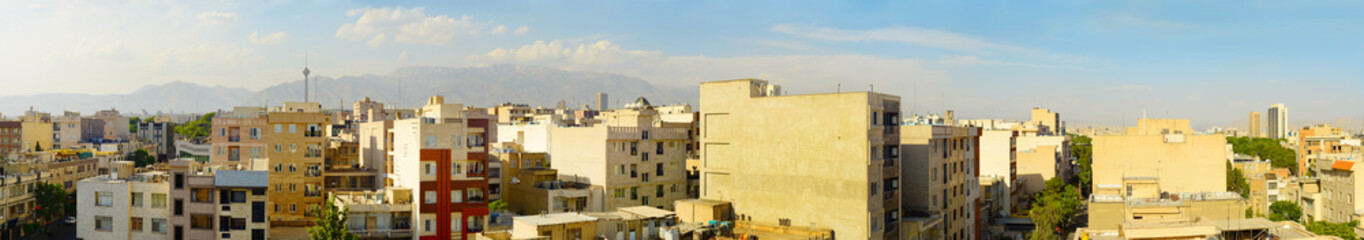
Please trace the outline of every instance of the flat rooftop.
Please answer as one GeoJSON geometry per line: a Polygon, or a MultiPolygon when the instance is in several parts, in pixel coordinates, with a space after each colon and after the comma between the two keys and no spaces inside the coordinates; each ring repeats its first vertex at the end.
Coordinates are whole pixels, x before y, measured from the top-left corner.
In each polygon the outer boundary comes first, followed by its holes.
{"type": "Polygon", "coordinates": [[[576,213],[555,213],[551,214],[531,215],[513,217],[513,220],[537,226],[554,225],[571,223],[595,221],[598,219],[596,218],[576,213]]]}

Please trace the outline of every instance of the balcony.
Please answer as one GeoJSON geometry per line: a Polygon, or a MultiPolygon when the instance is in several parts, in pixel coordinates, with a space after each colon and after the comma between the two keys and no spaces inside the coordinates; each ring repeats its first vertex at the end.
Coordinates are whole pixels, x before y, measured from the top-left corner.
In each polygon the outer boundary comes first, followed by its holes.
{"type": "Polygon", "coordinates": [[[232,153],[234,154],[229,154],[228,159],[230,161],[240,161],[240,154],[238,153],[232,153]]]}
{"type": "Polygon", "coordinates": [[[240,142],[240,137],[238,136],[230,136],[229,138],[228,136],[228,141],[231,142],[240,142]]]}
{"type": "Polygon", "coordinates": [[[319,169],[307,169],[309,170],[305,170],[305,177],[317,177],[322,176],[322,171],[319,169]]]}
{"type": "Polygon", "coordinates": [[[351,229],[348,231],[364,239],[388,239],[407,238],[411,238],[413,234],[410,227],[403,229],[351,229]]]}
{"type": "Polygon", "coordinates": [[[321,137],[323,136],[322,131],[316,130],[312,130],[314,131],[304,131],[304,136],[307,137],[321,137]]]}

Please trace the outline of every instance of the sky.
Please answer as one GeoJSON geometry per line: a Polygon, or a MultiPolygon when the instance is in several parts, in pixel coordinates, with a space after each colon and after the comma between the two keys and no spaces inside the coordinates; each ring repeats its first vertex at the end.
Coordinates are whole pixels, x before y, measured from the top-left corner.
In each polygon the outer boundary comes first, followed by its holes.
{"type": "Polygon", "coordinates": [[[1215,126],[1244,128],[1249,111],[1265,112],[1272,103],[1285,103],[1292,124],[1333,123],[1358,130],[1364,123],[1364,67],[1364,1],[639,1],[156,1],[0,1],[0,78],[4,78],[0,96],[57,93],[125,94],[143,86],[179,81],[256,90],[299,79],[305,60],[315,76],[386,74],[405,66],[477,67],[498,64],[540,65],[578,71],[600,71],[638,77],[657,85],[692,86],[704,81],[744,78],[768,79],[792,94],[871,90],[899,95],[909,114],[941,113],[944,109],[955,110],[960,118],[1026,118],[1030,107],[1051,108],[1072,126],[1132,124],[1138,117],[1191,119],[1197,129],[1215,126]]]}

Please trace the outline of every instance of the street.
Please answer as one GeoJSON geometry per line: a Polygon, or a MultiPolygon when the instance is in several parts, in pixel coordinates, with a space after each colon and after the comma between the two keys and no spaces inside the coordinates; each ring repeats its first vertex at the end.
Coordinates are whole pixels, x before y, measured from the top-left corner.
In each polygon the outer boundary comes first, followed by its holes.
{"type": "Polygon", "coordinates": [[[76,228],[74,224],[69,225],[60,220],[52,222],[47,230],[54,231],[50,238],[47,233],[39,233],[31,234],[20,239],[29,240],[72,240],[77,239],[76,233],[76,228]]]}

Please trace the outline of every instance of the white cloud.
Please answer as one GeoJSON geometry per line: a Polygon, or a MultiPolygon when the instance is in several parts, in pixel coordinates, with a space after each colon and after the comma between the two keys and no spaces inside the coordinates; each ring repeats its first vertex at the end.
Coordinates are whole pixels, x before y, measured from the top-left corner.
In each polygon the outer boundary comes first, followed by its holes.
{"type": "Polygon", "coordinates": [[[266,45],[272,45],[279,44],[285,42],[289,40],[289,35],[285,32],[279,32],[267,34],[263,36],[260,35],[259,32],[254,32],[247,37],[251,43],[255,44],[266,45]]]}
{"type": "Polygon", "coordinates": [[[498,26],[488,33],[495,35],[503,34],[506,33],[507,29],[506,26],[502,25],[498,25],[498,26]]]}
{"type": "Polygon", "coordinates": [[[476,36],[491,26],[490,22],[475,21],[471,16],[466,15],[456,18],[443,15],[428,17],[422,8],[414,8],[406,9],[401,7],[393,8],[376,8],[354,9],[347,12],[347,16],[352,17],[359,16],[356,22],[342,25],[336,32],[335,37],[356,41],[368,40],[367,44],[373,47],[398,43],[427,44],[434,45],[448,45],[453,43],[459,38],[466,36],[476,36]]]}
{"type": "Polygon", "coordinates": [[[866,30],[852,30],[813,26],[802,26],[791,24],[779,24],[769,30],[803,38],[836,41],[861,42],[877,41],[882,42],[896,42],[935,48],[981,53],[1001,51],[1032,51],[1023,48],[991,42],[980,37],[973,36],[934,29],[910,27],[896,27],[866,30]]]}
{"type": "Polygon", "coordinates": [[[515,35],[522,36],[520,35],[524,35],[530,31],[530,27],[526,26],[521,26],[515,30],[515,35]]]}
{"type": "Polygon", "coordinates": [[[206,25],[217,25],[221,24],[235,22],[238,18],[238,14],[231,12],[224,12],[212,11],[203,13],[197,16],[198,21],[206,25]]]}
{"type": "Polygon", "coordinates": [[[808,90],[813,88],[832,91],[835,85],[841,83],[847,89],[862,89],[848,86],[865,86],[878,83],[878,91],[898,90],[907,93],[909,84],[896,84],[908,81],[922,81],[935,82],[947,79],[947,75],[942,72],[928,69],[929,62],[913,59],[895,59],[864,55],[784,55],[729,57],[685,56],[667,56],[658,51],[632,50],[623,48],[608,40],[569,46],[562,41],[540,41],[517,48],[499,48],[484,54],[473,55],[466,59],[470,64],[478,66],[497,64],[541,65],[571,70],[610,72],[639,77],[659,84],[676,85],[690,85],[705,81],[741,78],[764,78],[786,86],[790,89],[808,90]]]}

